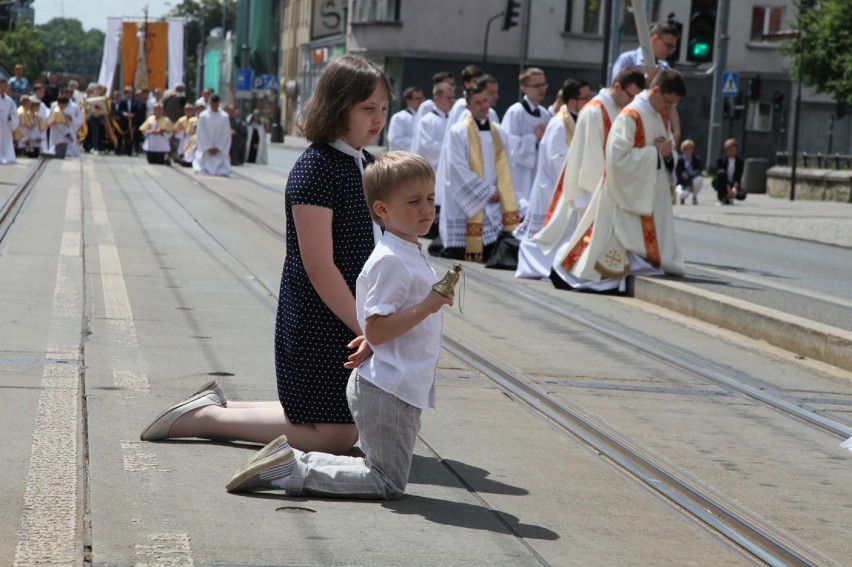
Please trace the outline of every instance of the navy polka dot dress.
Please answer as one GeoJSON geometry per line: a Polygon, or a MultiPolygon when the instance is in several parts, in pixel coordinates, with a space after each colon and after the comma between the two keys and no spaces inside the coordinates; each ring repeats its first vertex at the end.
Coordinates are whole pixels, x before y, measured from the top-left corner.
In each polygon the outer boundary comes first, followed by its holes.
{"type": "MultiPolygon", "coordinates": [[[[288,177],[285,193],[286,225],[286,252],[277,311],[275,345],[276,369],[279,398],[291,423],[353,423],[346,399],[345,389],[351,371],[343,367],[351,351],[346,346],[355,336],[349,328],[330,311],[311,285],[302,263],[292,212],[292,205],[309,204],[333,210],[332,227],[334,261],[354,296],[357,277],[374,247],[373,226],[363,192],[361,173],[354,158],[326,144],[313,144],[299,158],[288,177]]],[[[373,162],[373,156],[364,151],[366,163],[373,162]]]]}

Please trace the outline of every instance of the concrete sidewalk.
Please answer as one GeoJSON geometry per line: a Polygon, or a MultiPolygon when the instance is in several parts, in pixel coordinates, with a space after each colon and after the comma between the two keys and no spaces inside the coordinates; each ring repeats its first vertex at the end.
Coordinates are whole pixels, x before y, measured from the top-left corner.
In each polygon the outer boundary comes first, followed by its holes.
{"type": "MultiPolygon", "coordinates": [[[[852,335],[849,331],[785,312],[704,289],[690,282],[688,277],[667,279],[638,277],[633,281],[631,296],[771,344],[802,356],[817,360],[852,371],[852,335]]],[[[847,248],[852,248],[852,205],[835,202],[775,199],[763,194],[749,194],[746,200],[730,206],[718,206],[714,195],[701,193],[699,205],[674,205],[675,219],[711,224],[847,248]]]]}

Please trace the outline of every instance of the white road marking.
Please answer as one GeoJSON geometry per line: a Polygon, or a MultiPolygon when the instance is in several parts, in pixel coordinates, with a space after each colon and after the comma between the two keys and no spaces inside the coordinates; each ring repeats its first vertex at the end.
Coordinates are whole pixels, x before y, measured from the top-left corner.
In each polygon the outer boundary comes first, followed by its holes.
{"type": "Polygon", "coordinates": [[[80,519],[81,511],[80,464],[78,455],[79,425],[82,419],[80,408],[81,331],[83,316],[83,276],[80,237],[82,218],[79,185],[72,184],[67,193],[65,225],[57,268],[57,275],[45,359],[50,360],[63,360],[71,363],[45,365],[36,415],[31,458],[25,486],[24,501],[14,563],[16,567],[39,565],[78,565],[83,552],[80,519]]]}
{"type": "Polygon", "coordinates": [[[136,560],[135,567],[185,567],[194,565],[190,540],[188,534],[180,533],[162,533],[148,535],[149,543],[136,545],[136,560]]]}

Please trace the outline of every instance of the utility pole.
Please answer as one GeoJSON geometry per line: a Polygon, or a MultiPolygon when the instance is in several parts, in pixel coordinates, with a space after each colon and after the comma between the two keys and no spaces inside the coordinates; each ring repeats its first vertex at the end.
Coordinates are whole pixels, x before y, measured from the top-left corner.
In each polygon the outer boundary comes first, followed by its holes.
{"type": "Polygon", "coordinates": [[[723,99],[721,95],[723,74],[727,65],[728,28],[729,14],[729,0],[719,0],[718,7],[718,13],[714,52],[715,54],[712,90],[711,95],[711,107],[710,126],[708,138],[706,163],[708,168],[713,166],[720,145],[722,125],[722,109],[723,99]]]}

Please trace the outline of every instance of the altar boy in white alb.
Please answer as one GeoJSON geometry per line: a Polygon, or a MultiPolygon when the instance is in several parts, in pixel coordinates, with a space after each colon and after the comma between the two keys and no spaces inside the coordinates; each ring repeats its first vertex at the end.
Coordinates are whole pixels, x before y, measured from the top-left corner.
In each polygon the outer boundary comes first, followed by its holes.
{"type": "Polygon", "coordinates": [[[442,156],[447,158],[447,181],[439,223],[439,233],[444,246],[441,256],[480,262],[487,260],[501,230],[514,231],[519,221],[513,181],[507,150],[508,136],[501,127],[488,119],[490,100],[487,91],[487,81],[484,76],[475,86],[465,92],[469,113],[459,122],[451,126],[446,136],[442,156]]]}
{"type": "Polygon", "coordinates": [[[503,116],[501,124],[510,137],[510,159],[512,160],[516,195],[519,211],[522,218],[526,215],[538,160],[539,143],[552,116],[548,108],[540,105],[546,94],[548,86],[544,72],[538,68],[526,68],[519,77],[520,88],[523,94],[522,100],[511,105],[503,116]]]}
{"type": "Polygon", "coordinates": [[[572,288],[600,291],[625,288],[625,277],[630,274],[661,275],[682,275],[685,271],[684,263],[675,238],[670,188],[675,165],[674,142],[668,113],[686,94],[686,87],[680,72],[668,70],[659,73],[652,82],[649,89],[641,93],[618,115],[611,128],[606,147],[605,179],[595,194],[598,206],[587,209],[581,224],[562,254],[566,259],[562,279],[572,288]],[[594,213],[594,219],[590,225],[585,217],[594,213]]]}
{"type": "Polygon", "coordinates": [[[229,176],[231,172],[231,167],[229,154],[232,136],[229,116],[220,109],[220,96],[213,94],[209,100],[209,107],[201,113],[198,119],[196,132],[197,144],[193,164],[193,169],[196,174],[224,176],[229,176]]]}
{"type": "Polygon", "coordinates": [[[515,237],[520,241],[518,264],[515,277],[539,279],[548,277],[550,273],[550,260],[532,239],[544,225],[549,206],[556,190],[561,187],[566,156],[573,141],[579,112],[592,97],[588,81],[575,79],[566,79],[558,95],[564,103],[549,122],[539,146],[536,173],[531,190],[528,209],[521,225],[515,233],[515,237]]]}

